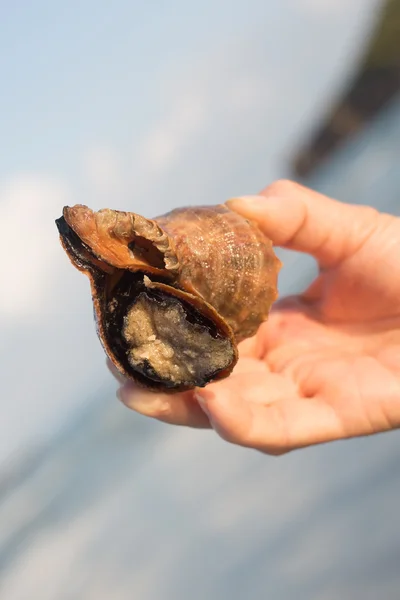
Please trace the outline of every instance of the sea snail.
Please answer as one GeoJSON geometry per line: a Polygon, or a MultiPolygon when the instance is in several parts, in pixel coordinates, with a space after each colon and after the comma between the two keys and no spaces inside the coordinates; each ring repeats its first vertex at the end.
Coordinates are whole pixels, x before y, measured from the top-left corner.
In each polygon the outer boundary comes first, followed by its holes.
{"type": "Polygon", "coordinates": [[[154,219],[148,219],[134,213],[105,209],[95,212],[83,205],[63,208],[63,216],[56,221],[62,244],[74,266],[89,276],[98,335],[107,355],[122,374],[148,389],[175,392],[191,389],[228,376],[238,360],[237,343],[255,334],[261,323],[267,319],[272,304],[277,298],[277,279],[281,264],[274,252],[271,242],[256,225],[223,205],[180,208],[154,219]]]}

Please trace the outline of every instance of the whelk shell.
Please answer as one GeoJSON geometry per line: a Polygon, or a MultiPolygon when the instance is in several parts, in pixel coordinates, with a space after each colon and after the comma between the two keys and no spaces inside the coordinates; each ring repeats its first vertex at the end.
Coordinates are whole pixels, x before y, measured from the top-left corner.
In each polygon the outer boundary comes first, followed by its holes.
{"type": "Polygon", "coordinates": [[[63,208],[63,216],[56,221],[62,244],[74,266],[89,276],[98,334],[106,353],[121,373],[149,389],[175,392],[194,388],[228,376],[237,362],[237,343],[255,334],[260,324],[267,319],[272,304],[277,298],[277,279],[281,264],[274,252],[271,241],[265,237],[256,224],[245,219],[224,205],[180,208],[151,220],[134,213],[105,209],[95,212],[83,205],[63,208]]]}

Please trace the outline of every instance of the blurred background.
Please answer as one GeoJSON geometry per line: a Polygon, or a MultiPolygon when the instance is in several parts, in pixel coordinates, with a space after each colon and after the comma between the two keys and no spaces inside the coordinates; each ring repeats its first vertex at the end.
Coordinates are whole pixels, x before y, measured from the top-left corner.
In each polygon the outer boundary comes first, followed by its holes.
{"type": "MultiPolygon", "coordinates": [[[[6,600],[94,600],[273,599],[279,600],[394,599],[400,598],[400,438],[397,433],[312,448],[277,459],[226,444],[208,432],[174,428],[132,414],[115,399],[116,385],[108,374],[93,322],[88,280],[71,267],[60,245],[54,223],[64,204],[84,203],[94,208],[109,207],[153,216],[183,204],[215,204],[236,195],[256,193],[276,178],[289,177],[345,201],[367,204],[400,215],[400,2],[372,0],[218,0],[157,2],[74,0],[65,3],[35,0],[0,4],[0,244],[1,256],[0,333],[1,381],[0,456],[0,596],[6,600]]],[[[296,253],[280,252],[285,265],[280,280],[281,296],[302,289],[316,273],[313,261],[296,253]]]]}

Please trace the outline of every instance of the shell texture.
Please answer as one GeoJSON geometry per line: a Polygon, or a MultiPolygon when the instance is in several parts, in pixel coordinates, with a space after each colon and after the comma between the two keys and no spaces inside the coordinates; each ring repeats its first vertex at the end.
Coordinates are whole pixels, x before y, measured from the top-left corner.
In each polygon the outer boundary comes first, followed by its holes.
{"type": "Polygon", "coordinates": [[[277,298],[277,279],[281,264],[274,252],[271,241],[265,237],[258,227],[223,205],[179,208],[152,220],[133,213],[105,209],[95,212],[82,205],[64,208],[62,217],[56,221],[63,246],[75,267],[84,272],[90,278],[98,335],[109,357],[121,373],[149,389],[173,392],[194,388],[229,375],[237,361],[237,343],[255,334],[262,321],[267,320],[272,304],[277,298]]]}

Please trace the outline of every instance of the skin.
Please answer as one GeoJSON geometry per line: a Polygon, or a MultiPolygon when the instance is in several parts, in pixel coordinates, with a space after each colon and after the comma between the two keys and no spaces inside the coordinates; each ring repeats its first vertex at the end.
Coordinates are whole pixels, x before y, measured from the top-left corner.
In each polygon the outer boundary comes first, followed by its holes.
{"type": "Polygon", "coordinates": [[[301,295],[284,298],[275,304],[268,321],[261,326],[256,336],[241,343],[239,363],[229,378],[194,391],[172,396],[145,392],[117,376],[121,384],[118,395],[126,406],[142,414],[172,424],[201,428],[210,427],[226,441],[274,455],[317,444],[393,430],[400,426],[400,219],[367,207],[340,203],[289,181],[277,181],[257,196],[234,199],[228,203],[233,210],[255,221],[275,245],[311,254],[319,263],[319,276],[301,295]]]}

